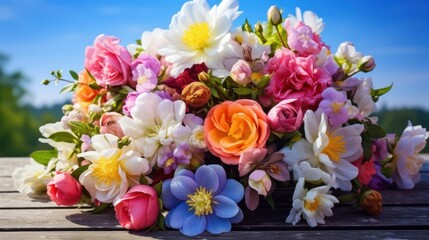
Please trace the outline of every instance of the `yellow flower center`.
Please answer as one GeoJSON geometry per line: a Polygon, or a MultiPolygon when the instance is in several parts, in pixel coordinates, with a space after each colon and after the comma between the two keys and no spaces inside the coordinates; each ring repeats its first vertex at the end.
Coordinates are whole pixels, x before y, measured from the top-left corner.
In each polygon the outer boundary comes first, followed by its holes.
{"type": "Polygon", "coordinates": [[[338,102],[335,102],[331,104],[331,107],[334,113],[339,113],[341,110],[343,106],[343,104],[338,102]]]}
{"type": "Polygon", "coordinates": [[[165,167],[169,168],[167,167],[169,167],[175,162],[173,158],[168,158],[170,159],[167,159],[165,163],[165,167]]]}
{"type": "Polygon", "coordinates": [[[322,152],[327,155],[328,155],[331,161],[338,162],[341,160],[341,155],[345,153],[346,153],[346,148],[345,144],[346,144],[344,140],[343,141],[343,136],[333,136],[328,133],[329,142],[325,149],[322,152]]]}
{"type": "Polygon", "coordinates": [[[203,22],[199,23],[195,23],[191,25],[184,31],[184,35],[182,36],[182,40],[185,45],[189,48],[195,50],[200,50],[207,46],[209,42],[210,36],[210,28],[207,22],[203,22]]]}
{"type": "Polygon", "coordinates": [[[145,83],[149,80],[148,77],[144,76],[142,76],[138,78],[137,83],[140,84],[140,85],[145,83]]]}
{"type": "Polygon", "coordinates": [[[304,201],[304,208],[312,212],[315,212],[319,207],[319,197],[316,197],[316,198],[311,201],[310,201],[306,199],[304,201]]]}
{"type": "Polygon", "coordinates": [[[207,191],[207,189],[201,186],[196,190],[195,194],[191,194],[187,195],[188,199],[186,202],[190,208],[189,210],[193,210],[195,215],[199,216],[204,215],[208,215],[213,213],[212,204],[213,203],[212,198],[212,192],[207,191]]]}
{"type": "Polygon", "coordinates": [[[105,184],[105,185],[109,185],[113,182],[117,183],[121,181],[121,177],[119,173],[119,169],[120,163],[118,159],[121,155],[121,151],[117,151],[117,153],[110,157],[102,157],[96,162],[93,165],[92,173],[97,182],[101,182],[105,184]]]}

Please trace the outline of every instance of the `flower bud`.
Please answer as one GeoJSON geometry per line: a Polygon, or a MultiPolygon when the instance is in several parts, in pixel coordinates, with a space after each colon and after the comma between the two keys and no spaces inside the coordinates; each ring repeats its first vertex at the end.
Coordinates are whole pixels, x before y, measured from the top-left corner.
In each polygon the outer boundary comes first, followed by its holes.
{"type": "Polygon", "coordinates": [[[188,105],[192,107],[200,107],[206,104],[210,98],[211,96],[211,92],[209,88],[203,83],[201,82],[193,82],[189,84],[183,89],[181,96],[182,100],[188,105]]]}
{"type": "Polygon", "coordinates": [[[369,214],[374,216],[380,214],[382,210],[382,196],[378,191],[374,190],[371,190],[364,193],[363,192],[363,196],[360,202],[360,206],[369,214]]]}
{"type": "Polygon", "coordinates": [[[268,11],[267,14],[268,19],[271,23],[271,24],[275,26],[279,25],[282,21],[282,16],[279,9],[275,6],[271,6],[268,11]]]}
{"type": "Polygon", "coordinates": [[[242,86],[244,86],[251,82],[251,79],[252,71],[249,64],[245,61],[241,59],[240,59],[232,67],[230,75],[233,80],[233,81],[242,86]]]}
{"type": "Polygon", "coordinates": [[[255,32],[262,34],[263,32],[263,28],[260,22],[259,22],[254,26],[255,28],[255,32]]]}
{"type": "Polygon", "coordinates": [[[368,72],[372,71],[375,67],[376,66],[374,58],[371,56],[364,56],[361,60],[361,65],[360,63],[359,69],[363,72],[368,72]]]}
{"type": "Polygon", "coordinates": [[[205,72],[200,72],[198,75],[198,80],[202,82],[205,82],[209,80],[210,78],[209,74],[205,72]]]}

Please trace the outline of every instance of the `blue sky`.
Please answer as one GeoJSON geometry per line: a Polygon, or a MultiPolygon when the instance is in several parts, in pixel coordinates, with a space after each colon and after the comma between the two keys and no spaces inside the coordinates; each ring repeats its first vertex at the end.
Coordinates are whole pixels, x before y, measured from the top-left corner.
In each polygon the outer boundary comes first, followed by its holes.
{"type": "MultiPolygon", "coordinates": [[[[26,100],[38,106],[51,104],[71,97],[68,95],[59,95],[62,86],[44,86],[40,84],[41,80],[50,77],[49,71],[59,69],[80,71],[83,67],[85,46],[91,45],[96,36],[101,33],[120,37],[124,46],[140,38],[143,31],[151,30],[156,27],[168,28],[172,15],[179,11],[185,0],[159,0],[153,1],[133,0],[121,1],[103,0],[87,1],[83,0],[67,1],[43,0],[11,0],[0,2],[0,52],[9,56],[8,71],[21,70],[28,78],[27,88],[30,94],[26,100]]],[[[374,71],[365,75],[372,77],[376,88],[384,87],[394,82],[394,89],[382,98],[377,106],[385,105],[389,107],[420,106],[429,110],[429,2],[422,0],[365,0],[355,1],[333,0],[326,1],[314,0],[251,0],[240,0],[240,10],[244,12],[240,18],[236,20],[235,25],[240,26],[247,17],[251,23],[266,20],[266,11],[272,4],[282,8],[286,14],[295,13],[295,7],[299,7],[303,10],[311,10],[323,18],[326,25],[322,38],[331,48],[334,53],[342,41],[352,41],[362,54],[374,56],[378,66],[374,71]]],[[[220,1],[209,0],[210,6],[220,1]]]]}

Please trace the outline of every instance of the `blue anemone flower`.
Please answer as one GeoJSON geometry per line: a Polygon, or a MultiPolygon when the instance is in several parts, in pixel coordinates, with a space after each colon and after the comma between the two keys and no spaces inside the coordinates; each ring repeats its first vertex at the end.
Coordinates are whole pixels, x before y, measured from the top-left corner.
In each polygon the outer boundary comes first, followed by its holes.
{"type": "Polygon", "coordinates": [[[162,195],[161,196],[164,206],[170,210],[166,217],[166,225],[171,228],[179,229],[181,233],[191,237],[200,234],[206,230],[211,233],[217,234],[231,231],[231,224],[240,222],[243,218],[243,211],[238,207],[237,203],[241,201],[244,195],[244,188],[238,181],[231,179],[227,179],[225,171],[220,165],[203,165],[196,170],[195,174],[188,170],[183,169],[176,172],[174,178],[166,180],[163,184],[162,195]]]}

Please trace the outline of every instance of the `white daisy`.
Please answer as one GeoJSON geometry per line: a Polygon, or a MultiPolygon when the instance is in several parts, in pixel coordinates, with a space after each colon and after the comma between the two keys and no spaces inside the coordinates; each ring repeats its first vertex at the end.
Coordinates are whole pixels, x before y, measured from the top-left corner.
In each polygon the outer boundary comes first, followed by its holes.
{"type": "Polygon", "coordinates": [[[96,199],[104,203],[110,203],[120,198],[127,192],[128,188],[139,184],[140,177],[150,172],[150,167],[148,161],[140,156],[138,152],[134,150],[134,146],[131,145],[125,146],[121,149],[118,148],[118,142],[119,138],[111,134],[102,134],[91,137],[92,147],[96,150],[81,153],[77,155],[90,161],[92,163],[87,170],[81,174],[79,180],[81,183],[90,194],[93,199],[96,199]]]}
{"type": "Polygon", "coordinates": [[[330,185],[322,186],[308,190],[303,187],[305,182],[304,178],[300,178],[297,183],[294,191],[292,208],[289,215],[286,220],[287,223],[291,223],[294,225],[301,220],[301,214],[305,218],[307,222],[310,227],[315,227],[318,223],[323,224],[325,223],[324,218],[326,216],[332,216],[333,214],[331,209],[334,205],[334,204],[339,202],[337,198],[330,194],[330,185]]]}
{"type": "Polygon", "coordinates": [[[241,14],[238,11],[238,2],[235,0],[224,0],[218,6],[214,6],[210,9],[206,0],[194,0],[184,4],[181,9],[172,19],[168,31],[165,32],[164,36],[168,43],[166,47],[159,50],[158,53],[165,57],[166,61],[174,65],[171,72],[171,76],[176,76],[182,72],[185,68],[189,68],[194,64],[205,62],[208,67],[212,69],[222,69],[223,65],[223,54],[228,43],[229,43],[231,36],[229,32],[232,26],[233,21],[241,14]]]}
{"type": "Polygon", "coordinates": [[[350,163],[361,157],[363,152],[361,145],[361,137],[360,135],[364,128],[362,124],[355,124],[344,127],[340,127],[335,129],[328,128],[327,120],[323,112],[319,119],[312,110],[308,110],[304,117],[305,138],[295,143],[290,147],[286,147],[280,150],[284,155],[284,161],[290,166],[298,163],[302,161],[307,161],[312,167],[321,169],[323,171],[329,173],[332,177],[335,173],[335,180],[341,190],[348,191],[352,190],[350,180],[354,179],[358,174],[358,169],[350,163]]]}

